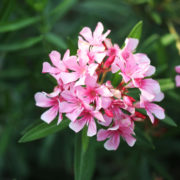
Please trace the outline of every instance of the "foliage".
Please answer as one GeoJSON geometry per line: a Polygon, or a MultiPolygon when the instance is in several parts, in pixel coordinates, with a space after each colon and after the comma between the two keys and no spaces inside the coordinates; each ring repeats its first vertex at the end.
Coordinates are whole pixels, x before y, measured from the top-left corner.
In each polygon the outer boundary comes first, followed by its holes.
{"type": "MultiPolygon", "coordinates": [[[[179,139],[180,130],[179,126],[180,89],[174,87],[174,76],[175,78],[174,66],[180,64],[178,50],[178,46],[179,38],[177,28],[180,22],[179,15],[180,10],[179,1],[175,0],[168,1],[164,0],[154,1],[156,0],[110,0],[101,0],[97,1],[93,0],[68,0],[54,1],[46,0],[41,1],[29,0],[24,1],[10,0],[1,0],[0,5],[0,100],[0,179],[59,179],[63,177],[66,179],[73,179],[74,175],[73,170],[73,152],[78,155],[75,163],[85,162],[85,164],[76,165],[83,169],[77,170],[75,175],[76,179],[83,179],[85,174],[79,175],[78,173],[86,172],[90,177],[94,170],[94,175],[92,179],[104,180],[109,179],[115,180],[124,179],[155,179],[159,178],[170,179],[180,179],[178,171],[179,170],[180,144],[179,139]],[[69,130],[56,133],[40,140],[21,144],[17,142],[21,136],[23,129],[32,124],[41,123],[38,127],[55,128],[49,132],[60,130],[54,124],[47,126],[40,121],[41,110],[34,105],[34,93],[46,88],[46,92],[51,92],[50,86],[53,82],[41,75],[42,63],[44,60],[48,60],[48,53],[54,49],[64,53],[65,48],[68,48],[75,53],[77,41],[77,35],[83,26],[89,26],[93,29],[98,21],[102,21],[106,28],[112,29],[112,40],[121,44],[134,26],[140,19],[144,22],[140,46],[138,51],[147,53],[152,61],[152,64],[157,67],[157,71],[153,78],[158,79],[165,94],[165,100],[160,104],[166,109],[167,119],[163,122],[159,122],[158,126],[152,127],[147,120],[144,125],[139,122],[136,132],[138,138],[137,143],[134,148],[129,148],[122,140],[120,148],[115,152],[108,152],[102,148],[103,144],[97,144],[92,140],[83,139],[84,145],[79,141],[82,137],[79,135],[75,139],[75,134],[69,130]],[[82,160],[85,156],[85,154],[89,154],[91,162],[82,160]],[[87,172],[84,168],[88,167],[88,162],[92,165],[87,172]],[[74,141],[79,142],[74,150],[74,141]],[[96,161],[94,154],[94,150],[96,153],[96,161]]],[[[28,141],[36,138],[32,137],[37,129],[25,129],[30,132],[31,137],[23,141],[28,141]]],[[[114,76],[114,84],[119,80],[114,76]]],[[[48,129],[44,134],[40,134],[39,137],[45,136],[48,129]]]]}

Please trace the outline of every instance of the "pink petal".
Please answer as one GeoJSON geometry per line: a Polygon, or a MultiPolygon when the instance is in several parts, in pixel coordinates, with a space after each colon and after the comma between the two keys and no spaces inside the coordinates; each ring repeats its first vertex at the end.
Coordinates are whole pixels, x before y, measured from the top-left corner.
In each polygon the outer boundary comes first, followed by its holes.
{"type": "Polygon", "coordinates": [[[108,97],[101,97],[102,105],[103,108],[106,109],[111,105],[112,101],[112,99],[108,97]]]}
{"type": "Polygon", "coordinates": [[[104,117],[103,119],[102,113],[101,113],[98,111],[93,111],[92,114],[96,119],[100,121],[105,122],[104,117]]]}
{"type": "Polygon", "coordinates": [[[98,89],[97,87],[97,92],[101,95],[105,97],[112,97],[113,95],[110,91],[105,85],[101,85],[98,89]]]}
{"type": "Polygon", "coordinates": [[[86,27],[85,27],[81,30],[80,35],[83,36],[88,42],[92,41],[92,33],[90,28],[86,27]]]}
{"type": "Polygon", "coordinates": [[[176,87],[180,87],[180,75],[177,75],[175,78],[176,83],[176,87]]]}
{"type": "Polygon", "coordinates": [[[180,73],[180,65],[179,65],[175,67],[175,71],[178,73],[180,73]]]}
{"type": "Polygon", "coordinates": [[[74,102],[75,98],[72,93],[71,91],[66,90],[62,92],[61,95],[66,101],[70,102],[74,102]]]}
{"type": "Polygon", "coordinates": [[[104,28],[101,22],[98,22],[98,23],[93,33],[93,36],[95,39],[100,37],[102,34],[104,30],[104,28]]]}
{"type": "Polygon", "coordinates": [[[80,115],[83,110],[83,108],[79,107],[76,108],[76,109],[71,112],[66,114],[66,118],[67,116],[71,121],[75,121],[80,115]]]}
{"type": "Polygon", "coordinates": [[[60,76],[64,84],[65,84],[76,81],[79,77],[77,73],[75,72],[66,73],[68,72],[62,72],[60,76]]]}
{"type": "Polygon", "coordinates": [[[139,40],[138,39],[130,38],[126,38],[125,43],[125,47],[123,48],[130,52],[133,52],[136,48],[139,42],[139,40]]]}
{"type": "Polygon", "coordinates": [[[151,112],[146,110],[147,114],[149,117],[153,125],[154,121],[154,117],[151,112]]]}
{"type": "Polygon", "coordinates": [[[35,96],[36,106],[43,107],[51,107],[53,102],[52,99],[48,98],[46,95],[46,93],[41,92],[43,93],[39,92],[35,94],[35,96]]]}
{"type": "Polygon", "coordinates": [[[85,126],[86,122],[84,119],[80,119],[78,120],[77,120],[73,122],[72,121],[69,125],[69,127],[77,133],[78,132],[85,126]]]}
{"type": "Polygon", "coordinates": [[[57,125],[59,125],[63,119],[63,117],[61,113],[59,113],[59,115],[57,125]]]}
{"type": "Polygon", "coordinates": [[[119,134],[114,134],[109,140],[108,139],[104,145],[105,149],[110,150],[117,150],[118,147],[120,142],[120,138],[119,134]]]}
{"type": "Polygon", "coordinates": [[[98,123],[102,125],[107,127],[111,124],[112,120],[112,118],[107,116],[106,114],[103,115],[105,122],[103,122],[99,121],[98,123]]]}
{"type": "Polygon", "coordinates": [[[75,71],[79,70],[79,66],[77,62],[77,57],[75,56],[71,56],[71,57],[63,61],[66,67],[71,70],[75,71]]]}
{"type": "Polygon", "coordinates": [[[87,136],[93,137],[92,136],[96,135],[97,131],[96,124],[94,120],[92,119],[94,118],[92,118],[89,123],[88,127],[87,136]]]}
{"type": "Polygon", "coordinates": [[[130,147],[134,146],[134,145],[136,141],[136,139],[131,135],[125,135],[127,136],[123,136],[123,137],[127,143],[130,147]]]}
{"type": "Polygon", "coordinates": [[[164,119],[165,117],[164,109],[158,105],[153,103],[148,103],[148,105],[147,110],[154,114],[158,119],[164,119]]]}
{"type": "Polygon", "coordinates": [[[145,77],[150,76],[152,76],[155,72],[156,70],[154,66],[150,65],[149,66],[149,67],[145,74],[144,75],[145,77]]]}
{"type": "Polygon", "coordinates": [[[164,99],[164,93],[161,92],[157,94],[156,95],[153,99],[153,101],[159,102],[163,100],[161,99],[164,99]]]}
{"type": "Polygon", "coordinates": [[[91,75],[89,76],[93,76],[98,66],[98,64],[93,63],[89,65],[88,68],[88,73],[91,75]]]}
{"type": "Polygon", "coordinates": [[[95,76],[87,76],[85,82],[85,83],[88,87],[92,87],[93,88],[97,86],[97,77],[95,76]]]}
{"type": "Polygon", "coordinates": [[[137,53],[133,55],[135,56],[134,57],[137,63],[140,64],[144,63],[149,64],[150,64],[150,60],[146,54],[141,53],[137,53]]]}
{"type": "Polygon", "coordinates": [[[102,129],[100,129],[97,134],[97,141],[103,141],[108,138],[109,134],[110,133],[106,130],[102,129]]]}
{"type": "Polygon", "coordinates": [[[64,61],[68,59],[70,55],[70,51],[71,50],[67,49],[64,55],[63,60],[64,61]]]}
{"type": "Polygon", "coordinates": [[[59,64],[61,56],[59,52],[57,51],[52,51],[49,55],[50,58],[54,66],[57,67],[59,66],[59,64]]]}
{"type": "Polygon", "coordinates": [[[81,77],[80,77],[78,81],[75,83],[75,88],[76,86],[85,85],[85,81],[86,77],[85,75],[81,77]]]}
{"type": "Polygon", "coordinates": [[[52,120],[54,120],[57,115],[58,111],[58,106],[53,106],[53,107],[46,111],[41,115],[41,119],[47,123],[49,124],[52,120]]]}
{"type": "Polygon", "coordinates": [[[59,73],[59,70],[58,69],[51,66],[48,62],[44,62],[43,65],[42,73],[50,73],[55,74],[59,73]]]}
{"type": "Polygon", "coordinates": [[[59,105],[60,112],[64,113],[68,113],[74,111],[72,110],[76,109],[76,105],[66,102],[61,102],[59,105]]]}

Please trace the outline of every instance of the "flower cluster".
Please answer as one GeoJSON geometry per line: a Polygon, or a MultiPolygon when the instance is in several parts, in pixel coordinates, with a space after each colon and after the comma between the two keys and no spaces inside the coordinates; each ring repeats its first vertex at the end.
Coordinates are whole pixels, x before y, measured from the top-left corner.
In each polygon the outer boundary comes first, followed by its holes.
{"type": "Polygon", "coordinates": [[[162,100],[164,96],[157,81],[147,77],[151,76],[155,71],[155,67],[150,65],[150,60],[146,54],[138,53],[134,53],[134,52],[138,44],[138,39],[126,38],[124,47],[120,48],[117,44],[112,44],[111,40],[107,38],[111,30],[109,30],[103,34],[104,29],[102,23],[99,22],[93,33],[88,27],[84,27],[81,31],[78,40],[78,47],[77,54],[72,56],[69,50],[67,50],[62,58],[58,51],[52,51],[49,55],[52,65],[44,61],[42,73],[48,73],[57,80],[57,85],[52,93],[39,92],[35,94],[36,105],[45,108],[50,108],[41,115],[41,119],[50,124],[56,117],[58,114],[58,125],[63,119],[64,114],[70,121],[69,127],[74,131],[77,132],[81,131],[87,125],[87,136],[93,136],[97,134],[97,141],[102,141],[106,140],[104,147],[108,150],[116,150],[119,145],[121,136],[126,141],[129,146],[133,146],[136,140],[134,130],[136,121],[142,121],[149,117],[149,118],[153,124],[155,121],[155,117],[159,119],[165,119],[164,109],[154,103],[162,100]],[[120,81],[116,86],[110,81],[110,77],[114,77],[117,76],[121,77],[120,81]],[[132,97],[131,94],[134,89],[139,89],[136,97],[132,97]],[[140,113],[139,109],[143,109],[146,111],[147,115],[140,113]]]}
{"type": "MultiPolygon", "coordinates": [[[[175,79],[176,83],[176,87],[180,87],[180,75],[176,75],[175,79]]],[[[179,65],[175,67],[175,71],[180,74],[180,65],[179,65]]]]}

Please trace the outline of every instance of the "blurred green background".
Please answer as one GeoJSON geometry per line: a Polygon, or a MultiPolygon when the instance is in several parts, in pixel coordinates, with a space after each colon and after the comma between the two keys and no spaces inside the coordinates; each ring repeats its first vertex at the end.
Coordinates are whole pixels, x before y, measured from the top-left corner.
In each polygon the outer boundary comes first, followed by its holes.
{"type": "MultiPolygon", "coordinates": [[[[19,180],[24,179],[40,180],[69,179],[74,179],[73,164],[74,142],[75,133],[69,129],[63,131],[49,136],[43,139],[27,143],[18,143],[19,138],[22,136],[23,130],[33,123],[40,121],[40,116],[44,109],[35,107],[34,94],[39,91],[51,92],[53,88],[54,84],[49,77],[41,73],[43,61],[49,61],[48,54],[53,50],[57,50],[63,54],[66,48],[70,49],[72,53],[76,53],[78,34],[82,27],[88,26],[94,29],[99,20],[104,24],[106,30],[111,29],[110,37],[114,43],[122,45],[125,38],[133,27],[138,21],[143,20],[143,31],[139,46],[137,51],[147,53],[157,70],[153,78],[159,79],[162,84],[162,89],[165,94],[165,98],[161,105],[165,108],[166,112],[178,125],[180,121],[180,89],[174,87],[174,78],[176,74],[174,70],[174,66],[180,64],[180,38],[178,35],[178,30],[180,32],[180,0],[63,0],[1,0],[0,3],[0,179],[4,180],[15,179],[19,180]]],[[[163,180],[180,179],[179,169],[180,171],[180,130],[179,126],[173,127],[160,122],[158,126],[153,126],[148,122],[136,124],[143,130],[138,137],[136,145],[132,148],[122,141],[119,148],[116,152],[108,152],[103,147],[103,143],[97,143],[96,154],[96,158],[93,179],[98,180],[163,180]]]]}

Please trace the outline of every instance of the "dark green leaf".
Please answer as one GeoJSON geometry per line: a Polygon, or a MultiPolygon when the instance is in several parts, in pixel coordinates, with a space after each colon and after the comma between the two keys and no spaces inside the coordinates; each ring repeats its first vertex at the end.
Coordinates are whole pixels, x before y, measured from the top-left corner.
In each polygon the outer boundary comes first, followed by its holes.
{"type": "Polygon", "coordinates": [[[171,126],[177,127],[177,125],[174,121],[173,119],[166,115],[165,119],[164,119],[161,121],[171,126]]]}
{"type": "Polygon", "coordinates": [[[1,45],[0,46],[0,51],[15,51],[31,47],[40,42],[40,40],[41,42],[43,38],[42,34],[41,36],[29,38],[24,41],[19,42],[9,43],[1,45]]]}
{"type": "Polygon", "coordinates": [[[59,3],[59,5],[57,5],[55,9],[51,11],[50,15],[52,16],[51,19],[52,24],[54,24],[56,21],[61,19],[73,6],[77,1],[78,0],[64,0],[64,1],[59,3]]]}
{"type": "Polygon", "coordinates": [[[65,118],[64,118],[60,124],[58,125],[57,126],[57,121],[53,121],[53,122],[49,124],[42,122],[39,124],[35,126],[30,129],[20,138],[19,142],[22,143],[23,143],[39,139],[47,136],[56,132],[61,131],[68,127],[69,123],[69,120],[65,118]]]}
{"type": "Polygon", "coordinates": [[[74,164],[75,176],[75,180],[82,180],[86,179],[87,180],[91,180],[94,171],[95,165],[95,142],[87,136],[86,129],[87,128],[84,128],[82,134],[82,136],[80,133],[76,135],[75,146],[74,164]]]}
{"type": "Polygon", "coordinates": [[[136,125],[135,130],[135,132],[137,140],[137,145],[139,143],[141,145],[145,146],[149,148],[155,149],[155,147],[150,136],[143,131],[145,130],[142,130],[138,127],[136,125]]]}
{"type": "Polygon", "coordinates": [[[117,87],[121,81],[122,79],[122,77],[119,73],[119,71],[117,72],[116,73],[112,75],[112,81],[111,82],[114,87],[117,87]]]}
{"type": "Polygon", "coordinates": [[[45,39],[49,42],[55,45],[56,46],[58,47],[56,48],[67,49],[67,46],[64,40],[60,37],[55,34],[51,33],[49,33],[45,35],[45,39]]]}
{"type": "Polygon", "coordinates": [[[14,22],[2,23],[0,25],[0,33],[2,33],[12,31],[18,30],[31,25],[39,21],[40,19],[40,17],[30,17],[32,18],[28,18],[20,20],[14,22]]]}

